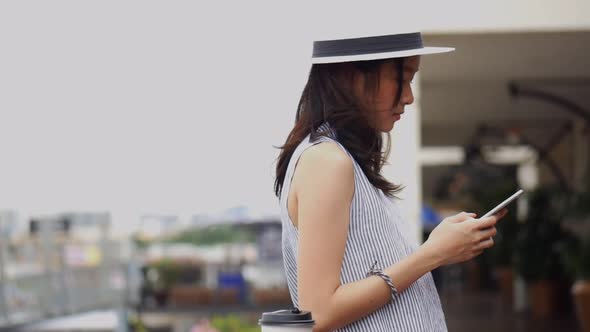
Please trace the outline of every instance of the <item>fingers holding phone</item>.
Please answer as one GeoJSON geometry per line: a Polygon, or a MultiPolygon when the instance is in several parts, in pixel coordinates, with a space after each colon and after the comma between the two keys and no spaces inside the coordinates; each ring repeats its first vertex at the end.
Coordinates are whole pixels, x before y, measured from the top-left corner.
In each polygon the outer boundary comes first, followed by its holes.
{"type": "Polygon", "coordinates": [[[486,229],[495,226],[498,221],[505,217],[508,212],[507,208],[503,208],[496,213],[492,215],[484,217],[479,218],[474,220],[477,224],[476,228],[481,229],[486,229]]]}

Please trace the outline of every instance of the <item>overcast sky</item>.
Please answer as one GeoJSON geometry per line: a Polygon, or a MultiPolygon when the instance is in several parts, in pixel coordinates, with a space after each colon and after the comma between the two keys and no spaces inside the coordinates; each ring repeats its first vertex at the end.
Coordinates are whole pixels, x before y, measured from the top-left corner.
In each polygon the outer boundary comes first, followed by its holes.
{"type": "MultiPolygon", "coordinates": [[[[2,1],[0,12],[0,208],[13,208],[23,211],[43,211],[107,209],[130,220],[139,213],[165,212],[187,214],[215,211],[236,205],[248,205],[260,210],[277,211],[272,189],[274,161],[278,152],[272,146],[282,144],[294,119],[295,106],[308,71],[312,40],[331,34],[359,33],[395,30],[394,21],[406,27],[410,23],[432,29],[456,27],[452,18],[458,11],[441,7],[438,1],[429,3],[437,7],[427,11],[409,7],[401,2],[363,2],[363,7],[353,6],[335,7],[343,2],[295,1],[287,3],[276,1],[93,1],[46,1],[40,2],[2,1]]],[[[491,17],[502,12],[488,6],[491,17]]],[[[470,1],[453,1],[469,7],[470,1]]],[[[545,14],[533,8],[541,19],[545,14]]]]}

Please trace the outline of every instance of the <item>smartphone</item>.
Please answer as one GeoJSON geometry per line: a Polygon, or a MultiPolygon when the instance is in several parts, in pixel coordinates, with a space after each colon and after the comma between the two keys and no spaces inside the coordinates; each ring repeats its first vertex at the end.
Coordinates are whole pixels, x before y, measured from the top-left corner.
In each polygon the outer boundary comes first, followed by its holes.
{"type": "Polygon", "coordinates": [[[479,218],[483,218],[491,216],[497,213],[517,198],[524,192],[521,188],[520,190],[519,190],[511,196],[495,207],[484,215],[479,218]]]}

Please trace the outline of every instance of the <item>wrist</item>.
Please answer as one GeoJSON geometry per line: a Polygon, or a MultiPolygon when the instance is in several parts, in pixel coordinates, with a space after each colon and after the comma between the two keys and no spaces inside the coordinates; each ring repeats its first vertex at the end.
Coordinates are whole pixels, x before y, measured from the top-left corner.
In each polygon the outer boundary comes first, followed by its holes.
{"type": "Polygon", "coordinates": [[[426,262],[427,262],[428,266],[432,267],[431,270],[435,269],[443,265],[444,265],[444,259],[441,251],[436,248],[430,243],[427,241],[418,249],[417,254],[421,255],[426,262]]]}

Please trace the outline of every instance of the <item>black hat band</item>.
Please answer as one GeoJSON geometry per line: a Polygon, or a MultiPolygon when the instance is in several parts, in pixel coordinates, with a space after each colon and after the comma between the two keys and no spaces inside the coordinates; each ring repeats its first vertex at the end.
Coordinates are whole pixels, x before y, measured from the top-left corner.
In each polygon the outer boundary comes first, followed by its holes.
{"type": "Polygon", "coordinates": [[[423,48],[423,43],[420,31],[415,33],[410,33],[390,35],[346,39],[318,41],[314,42],[313,49],[313,58],[325,57],[344,56],[378,53],[393,52],[423,48]]]}

